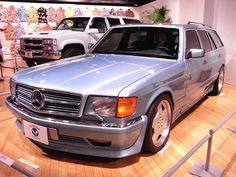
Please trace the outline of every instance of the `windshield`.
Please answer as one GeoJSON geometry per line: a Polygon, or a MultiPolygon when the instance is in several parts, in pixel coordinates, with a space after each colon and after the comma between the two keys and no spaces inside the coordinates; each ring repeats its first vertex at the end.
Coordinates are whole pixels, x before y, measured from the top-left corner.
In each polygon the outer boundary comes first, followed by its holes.
{"type": "Polygon", "coordinates": [[[64,19],[56,26],[55,30],[69,30],[84,31],[88,23],[89,19],[89,17],[82,17],[78,18],[68,18],[64,19]]]}
{"type": "Polygon", "coordinates": [[[176,59],[178,58],[179,38],[179,30],[175,28],[145,27],[126,27],[124,28],[116,28],[110,31],[108,35],[95,47],[92,53],[103,53],[122,54],[131,55],[148,56],[161,58],[176,59]]]}

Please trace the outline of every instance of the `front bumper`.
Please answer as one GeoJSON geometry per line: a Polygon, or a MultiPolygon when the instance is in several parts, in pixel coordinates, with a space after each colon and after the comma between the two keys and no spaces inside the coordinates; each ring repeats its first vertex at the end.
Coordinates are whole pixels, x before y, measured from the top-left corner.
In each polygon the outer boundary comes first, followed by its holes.
{"type": "Polygon", "coordinates": [[[67,121],[60,119],[54,119],[47,117],[40,116],[29,111],[15,104],[15,102],[9,96],[5,102],[9,109],[15,114],[18,119],[17,122],[18,127],[23,131],[22,123],[22,119],[32,123],[46,127],[48,131],[52,128],[57,130],[58,134],[58,140],[52,139],[49,136],[49,144],[47,145],[37,142],[35,142],[47,148],[62,151],[73,153],[89,155],[105,157],[119,158],[128,156],[139,153],[141,150],[143,142],[147,124],[147,116],[141,116],[137,121],[130,125],[122,128],[106,127],[95,125],[69,121],[67,121]],[[94,144],[91,140],[98,142],[110,142],[109,145],[94,144]]]}
{"type": "Polygon", "coordinates": [[[22,58],[28,58],[41,59],[39,58],[54,60],[59,59],[63,56],[62,55],[60,51],[49,51],[35,50],[31,51],[27,50],[20,50],[20,54],[22,58]],[[26,52],[31,52],[31,56],[26,55],[26,52]]]}

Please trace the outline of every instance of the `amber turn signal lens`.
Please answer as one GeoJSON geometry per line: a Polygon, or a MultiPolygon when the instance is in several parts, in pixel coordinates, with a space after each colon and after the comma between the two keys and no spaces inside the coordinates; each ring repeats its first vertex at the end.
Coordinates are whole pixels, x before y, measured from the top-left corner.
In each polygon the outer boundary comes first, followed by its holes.
{"type": "Polygon", "coordinates": [[[117,116],[115,117],[119,118],[122,118],[130,116],[134,113],[136,109],[137,99],[136,97],[131,97],[127,98],[118,98],[117,111],[117,116]]]}

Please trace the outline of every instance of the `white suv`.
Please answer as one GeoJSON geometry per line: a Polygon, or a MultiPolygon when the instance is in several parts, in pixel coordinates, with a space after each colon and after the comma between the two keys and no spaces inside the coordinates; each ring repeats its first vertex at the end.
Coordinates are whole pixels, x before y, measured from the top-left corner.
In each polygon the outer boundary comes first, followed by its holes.
{"type": "Polygon", "coordinates": [[[79,55],[86,53],[91,46],[110,28],[115,25],[119,25],[133,23],[140,23],[140,21],[136,19],[132,18],[123,17],[109,16],[105,17],[101,16],[102,17],[71,17],[63,19],[52,31],[46,32],[36,32],[25,35],[20,38],[20,53],[23,58],[26,62],[29,67],[50,61],[57,59],[69,57],[79,55]]]}

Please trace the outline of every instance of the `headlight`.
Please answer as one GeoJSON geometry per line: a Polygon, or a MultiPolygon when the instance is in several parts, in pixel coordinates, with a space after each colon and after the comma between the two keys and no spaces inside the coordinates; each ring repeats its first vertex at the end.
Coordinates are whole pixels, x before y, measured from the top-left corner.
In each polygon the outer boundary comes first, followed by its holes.
{"type": "Polygon", "coordinates": [[[43,50],[46,51],[56,51],[57,49],[57,43],[56,39],[43,39],[42,43],[43,45],[43,50]]]}
{"type": "Polygon", "coordinates": [[[57,43],[56,39],[43,39],[42,43],[45,45],[56,45],[57,43]]]}
{"type": "Polygon", "coordinates": [[[44,51],[56,51],[57,50],[57,46],[48,45],[44,45],[43,48],[44,51]]]}
{"type": "Polygon", "coordinates": [[[25,48],[24,43],[24,39],[20,39],[20,48],[23,49],[25,48]]]}
{"type": "Polygon", "coordinates": [[[117,100],[116,98],[112,97],[89,97],[85,111],[85,114],[88,115],[96,115],[96,114],[103,117],[115,117],[116,112],[117,100]]]}
{"type": "Polygon", "coordinates": [[[102,117],[111,117],[122,118],[130,116],[134,113],[136,109],[137,99],[136,97],[126,97],[122,98],[108,97],[99,97],[93,96],[95,97],[89,97],[84,113],[86,115],[98,115],[102,117]]]}

